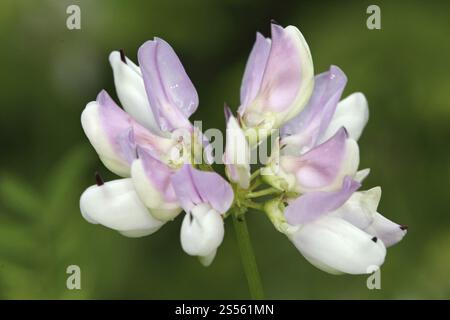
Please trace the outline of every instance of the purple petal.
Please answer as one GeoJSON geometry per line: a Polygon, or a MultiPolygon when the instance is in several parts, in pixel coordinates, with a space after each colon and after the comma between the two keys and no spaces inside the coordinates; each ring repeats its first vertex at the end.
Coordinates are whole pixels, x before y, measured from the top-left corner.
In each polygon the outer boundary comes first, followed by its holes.
{"type": "Polygon", "coordinates": [[[262,80],[259,93],[265,102],[266,107],[275,112],[280,112],[290,107],[296,97],[300,87],[301,77],[301,59],[294,39],[288,35],[286,31],[279,25],[272,24],[272,43],[267,63],[262,80]]]}
{"type": "Polygon", "coordinates": [[[374,217],[372,224],[367,228],[366,227],[365,231],[381,239],[382,242],[388,247],[393,245],[397,243],[402,240],[402,238],[406,235],[407,231],[407,227],[398,224],[393,222],[377,212],[374,217]]]}
{"type": "Polygon", "coordinates": [[[169,202],[176,202],[177,198],[173,187],[171,178],[174,173],[174,170],[170,168],[165,164],[160,161],[153,156],[149,151],[138,146],[137,151],[138,158],[142,160],[142,164],[147,177],[158,190],[163,194],[166,201],[169,202]]]}
{"type": "Polygon", "coordinates": [[[285,216],[289,224],[293,225],[304,224],[316,219],[322,215],[330,212],[342,206],[361,185],[360,183],[353,180],[347,176],[344,180],[341,190],[330,192],[313,192],[302,195],[288,206],[285,211],[285,216]]]}
{"type": "Polygon", "coordinates": [[[133,119],[118,106],[112,99],[104,89],[97,95],[97,102],[100,107],[100,120],[102,123],[102,127],[114,149],[121,154],[124,159],[135,158],[135,156],[129,153],[131,152],[135,153],[133,145],[138,144],[151,150],[156,154],[161,154],[166,152],[171,145],[170,140],[153,134],[148,130],[133,119]]]}
{"type": "Polygon", "coordinates": [[[310,100],[305,108],[301,113],[284,125],[281,132],[282,136],[292,136],[287,139],[293,140],[293,144],[297,141],[302,146],[312,147],[317,144],[318,140],[324,133],[328,127],[332,118],[345,86],[347,82],[347,77],[339,67],[335,66],[331,66],[329,71],[320,74],[315,77],[315,83],[313,92],[310,100]]]}
{"type": "Polygon", "coordinates": [[[155,37],[155,40],[145,42],[139,49],[138,54],[138,58],[148,97],[153,111],[157,116],[159,124],[162,130],[170,130],[191,126],[187,119],[196,109],[198,105],[198,96],[194,86],[188,76],[177,55],[168,43],[161,39],[155,37]]]}
{"type": "Polygon", "coordinates": [[[133,128],[129,127],[128,129],[118,135],[117,139],[117,143],[119,146],[127,162],[131,165],[131,164],[136,157],[136,146],[133,128]]]}
{"type": "Polygon", "coordinates": [[[102,122],[102,126],[114,150],[118,153],[129,163],[133,160],[132,151],[132,141],[134,137],[130,135],[133,129],[134,122],[129,115],[124,112],[112,99],[104,89],[98,95],[96,100],[100,108],[100,121],[102,122]]]}
{"type": "Polygon", "coordinates": [[[191,171],[194,183],[201,197],[204,201],[209,203],[215,210],[221,213],[224,213],[230,208],[234,198],[234,194],[232,189],[228,182],[224,179],[218,174],[214,172],[210,172],[197,170],[191,167],[191,171]]]}
{"type": "Polygon", "coordinates": [[[186,212],[190,212],[194,206],[203,202],[198,191],[197,190],[192,178],[191,169],[190,170],[191,165],[185,164],[182,168],[175,173],[171,178],[175,193],[182,207],[186,212]]]}
{"type": "Polygon", "coordinates": [[[253,101],[257,95],[259,91],[270,51],[271,43],[270,39],[267,39],[259,33],[257,33],[256,40],[247,62],[241,86],[240,97],[241,106],[238,111],[242,115],[245,109],[245,107],[253,101]]]}
{"type": "Polygon", "coordinates": [[[218,212],[225,213],[231,205],[233,200],[233,192],[230,186],[221,176],[214,172],[207,172],[194,169],[190,164],[185,164],[179,171],[172,176],[172,184],[175,190],[175,192],[184,210],[188,212],[196,205],[203,203],[207,203],[218,212]]]}
{"type": "Polygon", "coordinates": [[[297,158],[297,163],[294,169],[298,183],[305,188],[319,188],[327,186],[335,179],[339,172],[345,159],[346,149],[346,143],[347,135],[345,129],[341,128],[332,138],[297,158]]]}

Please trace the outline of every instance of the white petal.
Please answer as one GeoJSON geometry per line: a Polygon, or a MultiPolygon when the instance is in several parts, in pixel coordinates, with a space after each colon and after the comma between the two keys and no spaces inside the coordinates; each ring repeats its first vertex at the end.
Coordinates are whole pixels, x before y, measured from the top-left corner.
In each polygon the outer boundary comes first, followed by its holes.
{"type": "Polygon", "coordinates": [[[156,231],[165,223],[154,218],[140,200],[135,190],[131,179],[120,179],[108,182],[100,186],[95,185],[90,187],[81,195],[80,202],[80,207],[82,214],[89,222],[101,224],[107,227],[118,231],[125,235],[133,237],[147,235],[156,231]]]}
{"type": "Polygon", "coordinates": [[[226,135],[226,146],[224,158],[224,163],[226,164],[227,174],[231,181],[239,184],[241,188],[246,189],[249,187],[251,174],[250,171],[250,149],[246,138],[235,117],[231,116],[230,117],[227,124],[226,135]]]}
{"type": "MultiPolygon", "coordinates": [[[[341,218],[352,224],[360,229],[364,230],[373,223],[374,218],[381,196],[381,187],[376,187],[366,191],[360,191],[356,192],[339,208],[331,213],[329,215],[341,218]]],[[[369,234],[376,235],[371,233],[369,234]]]]}
{"type": "Polygon", "coordinates": [[[342,219],[333,217],[323,217],[311,223],[306,224],[293,235],[291,239],[296,247],[305,257],[309,261],[318,268],[324,271],[332,273],[364,274],[370,273],[371,267],[375,266],[379,267],[383,264],[386,253],[386,249],[382,241],[377,240],[373,241],[372,236],[342,219]]]}
{"type": "Polygon", "coordinates": [[[407,232],[407,227],[398,224],[386,218],[376,211],[381,197],[381,187],[376,187],[366,191],[355,192],[347,202],[338,209],[329,214],[330,216],[339,217],[354,225],[360,229],[380,239],[386,247],[388,247],[400,242],[407,232]]]}
{"type": "Polygon", "coordinates": [[[289,111],[289,112],[283,120],[283,123],[287,122],[298,114],[304,107],[308,101],[311,95],[314,85],[314,70],[313,63],[309,47],[305,39],[299,29],[294,26],[288,26],[285,30],[292,38],[296,40],[296,44],[298,49],[299,55],[301,59],[302,81],[301,85],[298,91],[298,94],[293,104],[293,107],[289,111]]]}
{"type": "Polygon", "coordinates": [[[91,143],[99,155],[100,158],[106,167],[111,171],[123,177],[128,177],[130,174],[130,166],[126,159],[116,150],[114,148],[102,124],[102,121],[100,117],[100,105],[95,101],[88,103],[81,116],[81,122],[84,130],[91,143]]]}
{"type": "Polygon", "coordinates": [[[162,221],[173,220],[182,210],[178,202],[174,198],[171,202],[165,197],[164,193],[167,190],[160,190],[161,186],[158,187],[153,180],[149,179],[144,167],[143,161],[142,159],[138,159],[133,162],[131,169],[131,174],[136,191],[146,207],[150,209],[154,217],[162,221]]]}
{"type": "Polygon", "coordinates": [[[354,180],[359,182],[362,183],[367,177],[370,173],[370,168],[365,168],[367,169],[364,169],[357,171],[354,177],[354,180]]]}
{"type": "Polygon", "coordinates": [[[368,121],[369,115],[368,102],[363,93],[358,92],[350,95],[338,103],[335,113],[324,135],[320,140],[321,142],[325,141],[334,135],[338,129],[344,126],[347,130],[349,137],[358,140],[361,135],[364,128],[368,121]]]}
{"type": "Polygon", "coordinates": [[[123,108],[138,122],[154,133],[159,133],[160,131],[153,114],[149,103],[140,69],[130,60],[126,58],[127,63],[125,63],[121,60],[119,51],[114,51],[109,55],[109,60],[113,70],[116,91],[123,108]]]}
{"type": "Polygon", "coordinates": [[[222,217],[219,213],[206,204],[200,204],[193,208],[190,213],[186,214],[182,223],[180,237],[183,250],[188,254],[194,256],[203,256],[203,257],[211,255],[221,245],[224,235],[224,226],[222,217]]]}
{"type": "Polygon", "coordinates": [[[202,265],[206,267],[210,266],[214,259],[216,255],[217,251],[218,250],[214,250],[213,252],[206,256],[199,256],[199,260],[202,265]]]}

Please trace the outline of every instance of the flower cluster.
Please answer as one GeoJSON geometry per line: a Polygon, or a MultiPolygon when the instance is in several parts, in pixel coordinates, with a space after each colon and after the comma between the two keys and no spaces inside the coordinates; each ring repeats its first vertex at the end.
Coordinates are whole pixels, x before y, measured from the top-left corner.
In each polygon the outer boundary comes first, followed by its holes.
{"type": "Polygon", "coordinates": [[[116,93],[124,109],[119,107],[105,91],[101,91],[96,100],[87,105],[81,116],[82,127],[105,167],[123,178],[105,183],[98,174],[95,185],[88,188],[81,196],[80,204],[82,216],[91,223],[103,225],[131,238],[150,235],[185,211],[180,234],[182,248],[187,254],[198,257],[204,265],[210,265],[224,237],[224,219],[231,215],[238,217],[245,214],[248,208],[258,209],[266,214],[277,230],[286,235],[309,262],[326,272],[357,274],[367,273],[384,263],[387,247],[399,242],[406,233],[406,227],[392,222],[377,212],[382,188],[376,187],[366,191],[357,191],[370,169],[359,170],[359,150],[357,142],[368,120],[368,105],[363,93],[354,93],[342,100],[340,99],[348,78],[339,67],[331,66],[328,71],[314,76],[313,63],[308,45],[299,30],[292,26],[284,28],[277,24],[271,24],[271,39],[258,34],[246,66],[241,86],[240,103],[236,116],[226,107],[227,140],[223,160],[228,181],[214,171],[206,151],[206,161],[198,161],[198,151],[209,150],[208,140],[191,124],[189,117],[196,111],[199,101],[197,92],[175,52],[167,42],[158,38],[144,43],[138,50],[139,67],[126,57],[123,51],[113,51],[109,58],[113,70],[116,93]],[[268,162],[251,172],[250,154],[272,135],[274,131],[279,131],[268,162]]]}

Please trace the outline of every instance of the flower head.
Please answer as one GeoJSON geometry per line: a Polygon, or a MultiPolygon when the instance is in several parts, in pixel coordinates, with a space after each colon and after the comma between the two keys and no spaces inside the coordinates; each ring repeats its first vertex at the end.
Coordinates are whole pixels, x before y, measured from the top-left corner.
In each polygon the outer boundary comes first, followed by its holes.
{"type": "MultiPolygon", "coordinates": [[[[226,145],[223,160],[228,181],[214,171],[210,162],[199,164],[198,151],[207,151],[207,161],[213,153],[206,139],[189,120],[199,103],[197,92],[175,52],[167,42],[159,38],[145,42],[138,50],[139,67],[126,57],[123,50],[112,52],[109,57],[117,93],[123,109],[102,89],[96,100],[88,103],[81,116],[82,127],[106,168],[123,178],[104,183],[100,176],[96,174],[96,184],[85,190],[80,199],[81,213],[88,222],[103,225],[130,237],[140,237],[152,234],[184,212],[180,233],[181,246],[188,255],[196,256],[205,267],[211,264],[224,237],[224,220],[231,214],[240,237],[248,236],[244,216],[250,208],[264,211],[277,230],[285,234],[306,259],[318,268],[330,273],[363,274],[381,266],[385,260],[386,248],[399,242],[406,235],[406,227],[392,222],[377,212],[381,194],[381,187],[358,192],[370,169],[359,170],[359,147],[357,142],[368,120],[368,102],[362,93],[354,93],[340,100],[348,78],[339,67],[332,65],[329,70],[314,77],[312,59],[307,43],[298,29],[292,26],[284,28],[273,22],[271,40],[258,33],[244,72],[237,116],[226,106],[226,145]],[[272,129],[280,129],[281,134],[272,146],[269,164],[251,173],[251,152],[262,148],[261,142],[272,134],[272,129]]],[[[246,253],[251,248],[249,243],[244,243],[246,253]]],[[[251,254],[243,260],[253,259],[251,254]]]]}

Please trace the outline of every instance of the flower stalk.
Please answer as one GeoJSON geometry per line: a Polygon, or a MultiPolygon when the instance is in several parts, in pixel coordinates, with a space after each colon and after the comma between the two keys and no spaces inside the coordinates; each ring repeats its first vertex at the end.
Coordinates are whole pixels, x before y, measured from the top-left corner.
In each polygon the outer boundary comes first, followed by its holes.
{"type": "Polygon", "coordinates": [[[260,300],[264,298],[263,288],[259,272],[257,266],[256,259],[253,250],[247,225],[245,215],[240,213],[236,210],[232,213],[234,227],[238,243],[241,259],[249,288],[250,294],[252,299],[256,300],[260,300]]]}
{"type": "Polygon", "coordinates": [[[268,195],[279,194],[283,193],[283,191],[281,191],[275,188],[268,188],[259,191],[251,192],[247,194],[246,198],[250,199],[255,198],[266,196],[268,195]]]}

